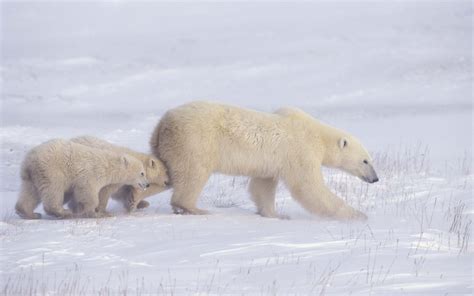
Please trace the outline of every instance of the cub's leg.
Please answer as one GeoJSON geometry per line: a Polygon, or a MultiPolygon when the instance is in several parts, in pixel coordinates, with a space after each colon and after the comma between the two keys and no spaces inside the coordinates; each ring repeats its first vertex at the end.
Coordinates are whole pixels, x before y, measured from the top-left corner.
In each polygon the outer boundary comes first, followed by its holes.
{"type": "Polygon", "coordinates": [[[144,200],[146,198],[155,195],[164,191],[168,189],[170,187],[152,183],[154,184],[150,184],[150,187],[145,191],[140,191],[134,188],[133,190],[134,198],[137,202],[136,209],[140,209],[148,207],[150,203],[149,202],[144,200]]]}
{"type": "Polygon", "coordinates": [[[146,197],[152,196],[161,192],[167,189],[167,187],[158,185],[153,183],[144,191],[139,188],[134,187],[129,185],[123,186],[115,193],[111,197],[116,200],[121,202],[126,209],[130,212],[136,209],[140,209],[148,207],[151,204],[143,199],[148,198],[146,197]]]}
{"type": "Polygon", "coordinates": [[[99,202],[97,207],[96,212],[101,213],[107,216],[109,215],[106,210],[107,205],[108,201],[112,194],[113,194],[118,190],[120,186],[118,185],[112,184],[102,188],[99,192],[99,202]]]}
{"type": "Polygon", "coordinates": [[[112,194],[112,199],[116,200],[116,201],[120,202],[127,211],[131,211],[130,208],[133,204],[133,193],[132,195],[133,186],[129,185],[125,185],[121,187],[116,191],[116,192],[112,194]]]}
{"type": "Polygon", "coordinates": [[[81,211],[76,214],[80,217],[89,218],[97,218],[103,216],[95,210],[98,208],[99,202],[99,190],[92,188],[82,185],[84,186],[76,186],[74,190],[74,197],[77,203],[81,205],[81,211]]]}
{"type": "Polygon", "coordinates": [[[64,200],[64,196],[65,190],[60,186],[55,186],[49,183],[49,186],[43,186],[39,191],[45,212],[49,215],[59,218],[70,218],[73,216],[71,210],[63,208],[64,200]]]}
{"type": "Polygon", "coordinates": [[[68,190],[64,195],[64,204],[67,204],[67,207],[75,214],[76,214],[82,211],[82,205],[76,201],[75,197],[74,196],[74,191],[72,190],[68,190]]]}
{"type": "Polygon", "coordinates": [[[275,210],[275,198],[276,190],[278,183],[278,178],[259,178],[255,177],[251,178],[248,189],[255,204],[256,205],[258,214],[264,217],[277,218],[284,218],[277,214],[275,210]]]}
{"type": "Polygon", "coordinates": [[[16,213],[21,217],[25,219],[40,219],[42,214],[33,212],[39,204],[41,200],[39,195],[32,181],[28,179],[22,180],[19,197],[17,202],[15,206],[16,213]]]}

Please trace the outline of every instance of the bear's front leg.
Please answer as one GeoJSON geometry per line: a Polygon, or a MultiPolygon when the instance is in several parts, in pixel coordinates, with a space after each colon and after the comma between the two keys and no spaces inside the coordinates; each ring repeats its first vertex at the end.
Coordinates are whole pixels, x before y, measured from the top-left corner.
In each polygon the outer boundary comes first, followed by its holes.
{"type": "Polygon", "coordinates": [[[285,181],[293,197],[306,209],[312,213],[341,220],[367,220],[367,216],[360,211],[355,209],[348,205],[340,198],[330,191],[326,186],[322,175],[320,171],[307,174],[301,179],[294,178],[294,175],[285,178],[285,181]]]}
{"type": "Polygon", "coordinates": [[[106,209],[110,196],[116,192],[120,188],[119,185],[113,184],[109,184],[111,185],[104,186],[99,192],[99,200],[98,205],[96,209],[96,212],[100,215],[107,217],[112,216],[108,213],[107,213],[106,209]]]}
{"type": "Polygon", "coordinates": [[[142,189],[140,189],[133,187],[126,196],[123,200],[123,204],[126,209],[128,212],[132,212],[135,211],[140,200],[140,191],[142,191],[142,189]]]}
{"type": "Polygon", "coordinates": [[[133,191],[135,190],[133,186],[129,185],[125,185],[121,187],[114,193],[113,192],[112,198],[117,201],[120,202],[127,211],[130,212],[135,209],[136,205],[134,201],[134,196],[133,191]]]}
{"type": "Polygon", "coordinates": [[[336,212],[334,216],[336,218],[340,220],[356,220],[365,221],[368,219],[367,215],[360,211],[346,204],[345,205],[345,206],[340,207],[336,212]]]}

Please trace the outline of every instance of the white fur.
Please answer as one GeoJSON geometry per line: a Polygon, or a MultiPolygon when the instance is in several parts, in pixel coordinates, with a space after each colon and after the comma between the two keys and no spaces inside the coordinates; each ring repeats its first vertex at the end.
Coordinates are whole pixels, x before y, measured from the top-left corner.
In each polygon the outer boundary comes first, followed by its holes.
{"type": "Polygon", "coordinates": [[[364,147],[350,134],[321,123],[299,109],[285,108],[271,114],[231,106],[205,102],[194,102],[169,110],[163,117],[155,129],[150,142],[153,154],[162,160],[167,167],[173,187],[172,206],[176,212],[199,214],[207,212],[196,207],[196,202],[210,175],[215,172],[232,175],[251,176],[249,190],[260,214],[264,216],[273,217],[277,216],[274,205],[275,189],[280,179],[286,184],[294,198],[311,213],[343,219],[358,218],[366,219],[365,215],[349,206],[326,187],[321,172],[321,165],[339,168],[364,179],[375,180],[376,176],[370,163],[370,158],[364,147]],[[341,139],[346,139],[346,145],[342,148],[340,144],[341,139]]]}
{"type": "MultiPolygon", "coordinates": [[[[113,152],[127,154],[140,160],[145,168],[146,177],[150,185],[151,186],[144,191],[135,187],[126,185],[124,186],[119,186],[119,184],[114,184],[104,188],[100,198],[98,209],[99,212],[105,212],[109,197],[112,196],[112,198],[122,203],[127,210],[132,211],[137,207],[142,208],[149,205],[142,199],[164,191],[167,187],[168,177],[166,168],[162,162],[154,156],[132,150],[128,148],[116,145],[98,138],[91,136],[82,136],[71,139],[71,141],[77,143],[91,147],[113,152]]],[[[73,209],[75,204],[70,204],[73,209]]],[[[74,199],[70,201],[74,203],[74,199]]]]}
{"type": "Polygon", "coordinates": [[[56,139],[44,143],[30,150],[23,161],[21,169],[21,188],[19,198],[16,205],[16,211],[21,217],[29,219],[41,218],[40,214],[33,212],[41,201],[47,214],[60,218],[72,217],[72,212],[63,208],[65,194],[71,193],[83,208],[80,215],[87,217],[97,217],[96,211],[99,201],[99,193],[101,189],[111,184],[125,184],[145,187],[147,183],[142,163],[133,157],[89,147],[66,140],[56,139]]]}

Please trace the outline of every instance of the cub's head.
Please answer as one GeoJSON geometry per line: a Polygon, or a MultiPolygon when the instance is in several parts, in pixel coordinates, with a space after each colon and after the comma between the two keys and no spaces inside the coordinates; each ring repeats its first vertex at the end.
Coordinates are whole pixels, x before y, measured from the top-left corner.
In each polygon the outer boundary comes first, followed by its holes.
{"type": "Polygon", "coordinates": [[[121,164],[123,168],[126,173],[126,179],[127,179],[126,183],[135,187],[145,190],[149,187],[149,183],[146,176],[146,172],[142,162],[134,157],[127,155],[122,155],[120,158],[121,164]]]}
{"type": "Polygon", "coordinates": [[[372,164],[372,160],[369,154],[362,144],[355,138],[346,134],[337,139],[330,149],[333,153],[332,154],[330,166],[338,168],[351,174],[369,183],[374,183],[379,180],[372,164]]]}
{"type": "Polygon", "coordinates": [[[162,161],[161,161],[157,158],[152,156],[147,159],[145,170],[146,168],[146,175],[149,182],[153,184],[157,184],[158,186],[167,187],[169,184],[169,179],[166,168],[162,161]]]}

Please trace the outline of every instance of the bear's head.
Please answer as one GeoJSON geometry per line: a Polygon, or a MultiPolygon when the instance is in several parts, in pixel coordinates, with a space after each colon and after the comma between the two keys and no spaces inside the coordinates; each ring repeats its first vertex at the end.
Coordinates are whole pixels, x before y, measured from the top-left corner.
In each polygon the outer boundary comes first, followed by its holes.
{"type": "Polygon", "coordinates": [[[331,161],[330,166],[335,167],[355,176],[368,183],[374,183],[379,180],[372,164],[372,160],[369,154],[363,145],[354,137],[348,134],[343,134],[331,144],[334,147],[330,147],[329,151],[331,151],[331,161]]]}
{"type": "Polygon", "coordinates": [[[124,180],[122,182],[140,189],[145,190],[149,187],[149,183],[146,176],[146,171],[144,167],[142,162],[136,158],[129,155],[120,155],[120,162],[123,170],[121,171],[125,172],[124,180]]]}
{"type": "Polygon", "coordinates": [[[161,187],[167,187],[169,184],[169,179],[166,168],[162,161],[161,161],[155,157],[152,157],[152,156],[147,159],[145,168],[148,181],[152,184],[156,184],[161,187]]]}

